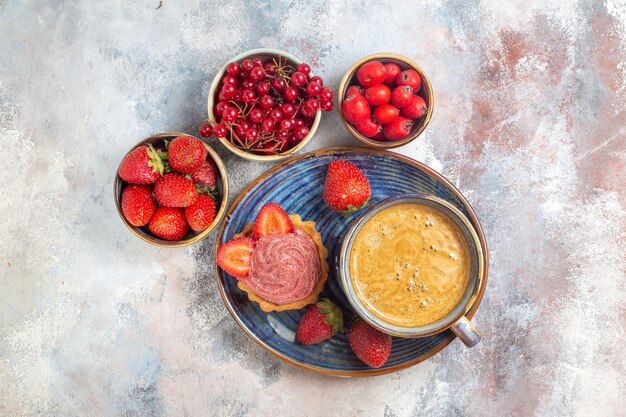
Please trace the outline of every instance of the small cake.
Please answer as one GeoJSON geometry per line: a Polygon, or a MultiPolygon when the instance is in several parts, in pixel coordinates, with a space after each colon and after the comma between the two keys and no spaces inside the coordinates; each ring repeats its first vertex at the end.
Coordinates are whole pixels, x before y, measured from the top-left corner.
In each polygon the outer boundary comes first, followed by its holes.
{"type": "Polygon", "coordinates": [[[316,302],[328,278],[327,250],[322,243],[321,235],[317,232],[313,221],[304,221],[296,214],[289,216],[277,203],[267,203],[260,211],[254,223],[248,225],[230,241],[224,244],[218,249],[217,260],[219,266],[225,271],[238,279],[238,287],[247,294],[249,299],[258,303],[264,312],[298,309],[316,302]]]}

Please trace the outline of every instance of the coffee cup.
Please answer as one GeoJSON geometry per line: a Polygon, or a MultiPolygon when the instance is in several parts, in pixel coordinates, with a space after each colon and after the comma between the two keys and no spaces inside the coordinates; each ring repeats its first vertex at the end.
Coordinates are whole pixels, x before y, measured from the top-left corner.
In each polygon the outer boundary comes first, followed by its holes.
{"type": "Polygon", "coordinates": [[[335,260],[336,273],[341,286],[350,304],[360,317],[374,327],[390,335],[408,338],[425,337],[449,330],[453,331],[466,346],[472,347],[480,341],[481,336],[466,315],[478,297],[486,261],[477,233],[468,219],[455,206],[437,197],[418,194],[404,194],[383,200],[365,209],[350,225],[335,260]]]}

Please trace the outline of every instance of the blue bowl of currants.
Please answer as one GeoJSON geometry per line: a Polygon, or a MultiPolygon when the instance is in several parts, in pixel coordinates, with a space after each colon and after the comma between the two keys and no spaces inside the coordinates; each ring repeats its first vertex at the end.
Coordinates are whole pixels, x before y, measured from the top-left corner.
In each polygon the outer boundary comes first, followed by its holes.
{"type": "Polygon", "coordinates": [[[322,78],[313,74],[310,66],[294,56],[283,51],[272,49],[255,49],[237,55],[222,67],[211,84],[208,96],[208,122],[200,126],[200,135],[206,138],[214,135],[227,148],[238,156],[249,160],[273,162],[285,159],[301,150],[313,137],[320,123],[322,111],[330,111],[333,107],[333,92],[330,87],[324,86],[322,78]]]}

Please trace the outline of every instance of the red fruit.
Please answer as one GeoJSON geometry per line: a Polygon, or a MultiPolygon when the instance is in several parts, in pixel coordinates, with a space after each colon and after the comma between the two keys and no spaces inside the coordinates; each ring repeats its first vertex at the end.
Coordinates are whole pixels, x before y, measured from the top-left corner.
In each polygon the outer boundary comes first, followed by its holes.
{"type": "Polygon", "coordinates": [[[394,85],[396,81],[397,76],[401,73],[401,69],[400,66],[394,63],[387,63],[386,65],[385,63],[386,77],[384,83],[390,86],[394,85]]]}
{"type": "Polygon", "coordinates": [[[263,68],[264,67],[256,66],[250,71],[250,79],[254,81],[258,81],[262,80],[265,76],[265,72],[263,68]]]}
{"type": "Polygon", "coordinates": [[[349,87],[346,92],[346,98],[347,96],[356,95],[363,95],[365,90],[361,87],[356,85],[353,85],[349,87]]]}
{"type": "Polygon", "coordinates": [[[241,72],[241,69],[238,63],[234,62],[227,64],[227,73],[231,76],[235,76],[241,72]]]}
{"type": "Polygon", "coordinates": [[[307,76],[310,74],[311,70],[310,66],[308,64],[304,63],[301,63],[297,65],[296,70],[297,71],[302,73],[307,76]]]}
{"type": "Polygon", "coordinates": [[[259,95],[265,95],[269,93],[271,89],[269,82],[261,82],[263,83],[259,83],[256,87],[256,89],[259,95]]]}
{"type": "Polygon", "coordinates": [[[215,124],[217,125],[213,126],[213,134],[218,138],[224,138],[226,135],[228,131],[228,129],[222,124],[215,124]]]}
{"type": "Polygon", "coordinates": [[[284,79],[279,77],[272,79],[272,87],[279,92],[281,92],[285,89],[286,85],[286,83],[284,79]]]}
{"type": "Polygon", "coordinates": [[[168,173],[159,178],[155,183],[154,190],[157,201],[160,206],[171,207],[187,207],[194,203],[198,197],[194,184],[188,179],[180,175],[173,173],[168,173]]]}
{"type": "Polygon", "coordinates": [[[369,104],[365,98],[361,95],[348,95],[344,101],[343,100],[342,109],[344,116],[350,123],[355,124],[370,117],[370,108],[369,104]]]}
{"type": "Polygon", "coordinates": [[[374,328],[362,320],[358,320],[348,331],[348,340],[353,351],[360,360],[371,367],[378,368],[385,364],[391,352],[392,341],[391,336],[380,331],[374,328]]]}
{"type": "Polygon", "coordinates": [[[370,118],[362,121],[354,125],[358,132],[365,136],[369,138],[374,137],[378,132],[382,131],[382,125],[374,121],[370,118]]]}
{"type": "Polygon", "coordinates": [[[264,117],[264,113],[261,109],[257,108],[253,108],[249,113],[248,116],[249,120],[253,123],[257,123],[261,122],[264,117]]]}
{"type": "Polygon", "coordinates": [[[158,207],[156,210],[149,223],[149,230],[157,236],[163,239],[171,241],[182,239],[189,231],[189,226],[186,220],[184,211],[180,208],[166,207],[158,207]]]}
{"type": "Polygon", "coordinates": [[[274,105],[275,100],[274,100],[272,96],[268,95],[263,95],[265,96],[262,96],[259,102],[260,106],[264,109],[266,110],[271,109],[274,105]]]}
{"type": "Polygon", "coordinates": [[[399,109],[392,105],[388,104],[384,104],[374,109],[374,118],[380,123],[384,125],[390,123],[399,117],[399,109]]]}
{"type": "Polygon", "coordinates": [[[212,134],[212,128],[210,124],[204,124],[199,128],[199,132],[202,137],[207,138],[211,136],[212,134]]]}
{"type": "Polygon", "coordinates": [[[290,79],[291,83],[294,87],[300,87],[304,86],[307,82],[307,76],[301,72],[297,71],[292,74],[290,79]]]}
{"type": "Polygon", "coordinates": [[[334,104],[332,100],[327,100],[329,101],[322,101],[320,105],[320,107],[323,111],[327,112],[331,111],[334,107],[334,104]]]}
{"type": "Polygon", "coordinates": [[[343,329],[343,317],[341,309],[325,297],[313,305],[306,311],[300,321],[296,334],[296,338],[299,343],[307,345],[312,344],[316,344],[328,339],[343,329]]]}
{"type": "Polygon", "coordinates": [[[401,72],[397,77],[396,81],[399,86],[403,85],[407,85],[411,87],[415,93],[420,89],[421,83],[421,77],[417,71],[410,69],[401,72]]]}
{"type": "Polygon", "coordinates": [[[207,159],[202,166],[198,168],[191,173],[191,179],[194,184],[201,183],[205,184],[211,187],[215,187],[217,180],[217,169],[214,163],[211,159],[207,159]]]}
{"type": "Polygon", "coordinates": [[[332,210],[341,211],[355,211],[363,207],[371,196],[371,189],[368,180],[361,170],[349,162],[344,160],[335,160],[330,163],[326,176],[324,187],[324,198],[327,204],[332,210]]]}
{"type": "Polygon", "coordinates": [[[156,201],[152,193],[152,187],[147,185],[133,185],[131,184],[126,187],[122,193],[121,202],[121,206],[124,216],[131,225],[138,227],[146,225],[150,220],[157,206],[156,201]]]}
{"type": "Polygon", "coordinates": [[[323,86],[324,84],[322,77],[318,76],[314,76],[310,78],[309,82],[316,82],[323,86]]]}
{"type": "Polygon", "coordinates": [[[320,99],[322,102],[326,101],[330,101],[333,99],[334,95],[333,90],[329,87],[323,87],[319,95],[320,99]]]}
{"type": "Polygon", "coordinates": [[[309,114],[314,114],[319,108],[319,101],[315,98],[310,98],[304,102],[303,106],[309,114]]]}
{"type": "Polygon", "coordinates": [[[403,108],[410,104],[413,97],[414,97],[411,86],[405,85],[403,86],[399,86],[394,89],[391,94],[391,102],[395,107],[399,108],[403,108]]]}
{"type": "Polygon", "coordinates": [[[153,183],[161,176],[164,171],[164,165],[159,152],[151,145],[137,147],[127,154],[123,159],[118,170],[118,174],[124,181],[135,184],[148,184],[153,183]]]}
{"type": "Polygon", "coordinates": [[[292,233],[294,232],[294,227],[292,222],[288,215],[281,206],[273,202],[269,202],[264,205],[259,212],[254,223],[253,234],[255,240],[271,234],[292,233]]]}
{"type": "Polygon", "coordinates": [[[242,61],[241,68],[244,72],[249,73],[255,65],[253,61],[249,59],[246,59],[242,61]]]}
{"type": "Polygon", "coordinates": [[[402,116],[412,119],[417,119],[425,115],[427,111],[427,106],[425,102],[422,97],[414,95],[410,103],[405,107],[401,111],[402,116]]]}
{"type": "Polygon", "coordinates": [[[399,116],[392,122],[384,126],[384,130],[383,131],[384,135],[387,140],[398,140],[403,138],[409,135],[413,126],[413,120],[399,116]]]}
{"type": "Polygon", "coordinates": [[[231,84],[235,86],[237,85],[237,78],[233,76],[225,76],[222,80],[222,85],[231,84]]]}
{"type": "Polygon", "coordinates": [[[369,87],[375,85],[380,84],[384,81],[386,77],[386,72],[385,67],[380,61],[374,60],[361,65],[357,71],[357,78],[362,87],[369,87]]]}
{"type": "Polygon", "coordinates": [[[391,91],[389,87],[383,84],[379,84],[367,88],[364,95],[368,102],[372,105],[381,105],[389,102],[391,95],[391,91]]]}
{"type": "Polygon", "coordinates": [[[283,93],[283,95],[284,99],[290,102],[294,102],[297,99],[298,95],[298,91],[295,87],[291,86],[287,87],[286,87],[283,93]]]}
{"type": "Polygon", "coordinates": [[[195,231],[202,231],[212,224],[216,216],[216,205],[215,201],[211,196],[202,194],[198,196],[198,198],[195,203],[185,208],[185,216],[190,227],[195,231]]]}
{"type": "Polygon", "coordinates": [[[312,97],[317,96],[321,93],[322,89],[322,87],[319,83],[315,82],[311,82],[307,85],[306,90],[308,95],[312,97]]]}
{"type": "Polygon", "coordinates": [[[168,160],[171,167],[175,170],[181,173],[191,173],[196,169],[203,165],[208,153],[207,149],[201,141],[195,138],[188,136],[178,136],[170,142],[168,149],[168,160]]]}
{"type": "Polygon", "coordinates": [[[307,136],[309,132],[309,128],[307,126],[301,125],[303,126],[297,126],[294,130],[293,134],[294,138],[298,141],[298,143],[302,140],[307,136]]]}
{"type": "Polygon", "coordinates": [[[296,111],[296,107],[294,104],[290,103],[286,103],[282,105],[281,109],[283,114],[286,118],[290,118],[294,115],[296,111]]]}
{"type": "Polygon", "coordinates": [[[246,277],[250,269],[250,258],[254,249],[255,242],[251,239],[246,237],[236,239],[232,240],[220,246],[217,252],[216,259],[219,266],[227,273],[241,279],[246,277]]]}

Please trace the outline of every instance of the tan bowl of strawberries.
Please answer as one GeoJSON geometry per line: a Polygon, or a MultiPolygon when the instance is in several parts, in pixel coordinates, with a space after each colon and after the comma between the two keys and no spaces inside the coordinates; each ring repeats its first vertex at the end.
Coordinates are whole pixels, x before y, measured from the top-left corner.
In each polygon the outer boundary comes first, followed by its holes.
{"type": "Polygon", "coordinates": [[[125,155],[118,168],[114,182],[115,201],[120,217],[131,232],[144,241],[162,247],[176,247],[192,244],[206,237],[219,223],[225,213],[228,196],[228,182],[224,165],[218,154],[210,147],[198,138],[187,134],[175,132],[167,132],[148,137],[137,144],[125,155]]]}
{"type": "Polygon", "coordinates": [[[424,130],[430,121],[434,106],[434,96],[432,86],[424,71],[410,59],[400,55],[388,53],[378,53],[363,58],[350,67],[340,83],[338,91],[338,108],[342,122],[350,133],[362,143],[375,148],[393,148],[405,145],[418,137],[424,130]]]}

